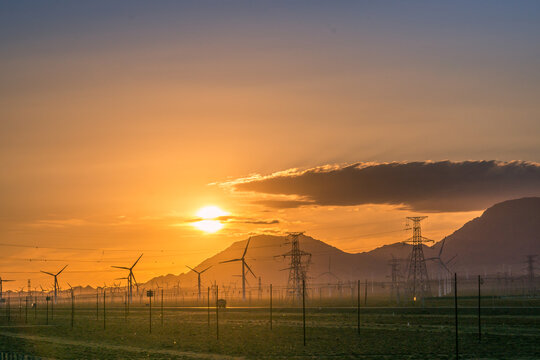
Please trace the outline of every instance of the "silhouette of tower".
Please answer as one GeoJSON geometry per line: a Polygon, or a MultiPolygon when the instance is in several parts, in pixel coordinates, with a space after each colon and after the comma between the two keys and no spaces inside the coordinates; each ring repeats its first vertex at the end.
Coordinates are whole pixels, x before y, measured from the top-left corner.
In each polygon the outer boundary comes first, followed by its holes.
{"type": "Polygon", "coordinates": [[[399,305],[400,299],[400,284],[402,276],[401,275],[400,259],[395,258],[392,254],[392,259],[388,262],[390,266],[391,270],[391,276],[390,274],[391,282],[391,292],[390,296],[391,300],[395,300],[399,305]]]}
{"type": "Polygon", "coordinates": [[[411,220],[413,223],[413,236],[404,242],[407,243],[412,244],[412,251],[410,256],[407,280],[407,294],[409,298],[415,301],[426,297],[431,296],[431,292],[425,259],[423,251],[423,243],[432,242],[434,241],[426,238],[421,235],[421,227],[420,222],[428,216],[420,216],[418,217],[407,217],[407,220],[411,220]]]}
{"type": "Polygon", "coordinates": [[[290,258],[290,266],[284,270],[289,270],[289,275],[287,289],[287,296],[290,296],[294,300],[300,300],[302,297],[302,287],[303,281],[307,282],[307,276],[306,278],[307,271],[311,258],[311,254],[307,252],[300,250],[299,243],[299,238],[304,232],[292,232],[288,234],[289,241],[285,244],[291,244],[291,250],[281,256],[290,258]],[[303,261],[303,257],[307,257],[307,261],[303,261]]]}
{"type": "Polygon", "coordinates": [[[531,295],[535,293],[535,264],[537,255],[527,255],[527,261],[526,259],[527,269],[527,276],[529,292],[531,295]]]}

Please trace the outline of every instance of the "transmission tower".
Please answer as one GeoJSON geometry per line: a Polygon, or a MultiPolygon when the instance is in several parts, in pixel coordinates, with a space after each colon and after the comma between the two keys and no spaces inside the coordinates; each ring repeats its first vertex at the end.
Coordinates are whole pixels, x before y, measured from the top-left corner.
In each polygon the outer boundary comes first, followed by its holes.
{"type": "Polygon", "coordinates": [[[401,277],[400,260],[392,256],[392,258],[388,263],[391,269],[391,276],[390,274],[391,282],[391,292],[390,297],[393,301],[394,298],[399,305],[400,299],[400,284],[402,276],[401,277]]]}
{"type": "Polygon", "coordinates": [[[526,262],[527,266],[527,275],[529,291],[531,295],[535,293],[535,264],[537,255],[527,255],[526,258],[527,258],[526,262]]]}
{"type": "Polygon", "coordinates": [[[304,232],[292,232],[288,233],[289,241],[285,244],[291,244],[291,250],[281,256],[290,258],[290,266],[284,270],[289,270],[289,275],[287,289],[287,296],[291,297],[294,300],[298,300],[302,299],[302,287],[303,281],[307,282],[307,269],[311,260],[311,254],[307,252],[300,250],[299,243],[299,238],[304,232]],[[307,258],[307,260],[303,260],[303,258],[307,258]]]}
{"type": "Polygon", "coordinates": [[[420,222],[428,216],[421,216],[419,217],[407,217],[407,220],[413,221],[413,236],[404,242],[407,243],[412,244],[412,251],[410,256],[407,280],[407,288],[408,296],[414,301],[431,296],[431,292],[425,259],[423,251],[423,243],[432,242],[434,241],[426,238],[421,235],[421,227],[420,222]]]}

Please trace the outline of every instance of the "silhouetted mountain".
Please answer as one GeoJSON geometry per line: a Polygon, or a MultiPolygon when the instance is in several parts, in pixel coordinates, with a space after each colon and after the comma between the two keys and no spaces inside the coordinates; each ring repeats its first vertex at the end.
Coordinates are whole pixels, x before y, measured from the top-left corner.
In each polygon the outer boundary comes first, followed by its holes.
{"type": "MultiPolygon", "coordinates": [[[[474,274],[488,274],[509,272],[515,275],[524,274],[525,264],[525,255],[530,254],[540,254],[540,198],[534,197],[506,201],[496,204],[485,211],[481,217],[474,219],[452,234],[448,236],[442,258],[447,259],[454,254],[458,254],[454,268],[459,272],[474,274]]],[[[440,243],[433,246],[438,249],[440,243]]]]}
{"type": "MultiPolygon", "coordinates": [[[[524,267],[523,262],[527,254],[540,254],[540,198],[524,198],[499,203],[488,209],[481,216],[467,223],[460,229],[448,236],[441,256],[444,262],[457,253],[457,257],[450,267],[459,272],[475,274],[494,273],[512,269],[514,274],[521,272],[524,267]]],[[[393,257],[402,259],[402,270],[405,270],[411,246],[400,242],[383,246],[367,252],[351,254],[308,236],[300,236],[300,249],[312,254],[308,274],[311,283],[321,283],[341,281],[346,282],[366,279],[380,281],[388,280],[389,270],[388,262],[393,257]]],[[[246,261],[257,277],[248,274],[249,285],[256,288],[259,275],[263,284],[285,285],[288,278],[288,259],[281,256],[290,250],[286,237],[280,236],[261,235],[252,237],[246,257],[246,261]]],[[[202,276],[204,287],[215,281],[220,285],[240,286],[241,262],[221,264],[222,261],[240,258],[248,240],[242,240],[234,243],[226,249],[198,265],[195,270],[201,270],[211,266],[202,276]]],[[[164,285],[173,286],[180,283],[182,287],[191,287],[196,285],[197,275],[190,271],[176,276],[171,274],[154,278],[148,282],[146,286],[164,285]]],[[[440,249],[441,241],[430,247],[424,247],[426,258],[436,255],[440,249]]],[[[430,274],[436,269],[434,262],[428,262],[430,274]]]]}

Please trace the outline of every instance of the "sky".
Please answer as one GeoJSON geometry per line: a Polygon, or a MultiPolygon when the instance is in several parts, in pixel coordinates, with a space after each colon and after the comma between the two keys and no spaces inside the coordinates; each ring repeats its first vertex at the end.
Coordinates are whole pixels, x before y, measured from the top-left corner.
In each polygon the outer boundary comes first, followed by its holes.
{"type": "Polygon", "coordinates": [[[540,195],[540,66],[540,3],[536,1],[419,1],[403,2],[341,1],[249,2],[227,1],[106,1],[76,2],[0,1],[0,231],[1,277],[18,280],[5,288],[21,288],[27,279],[45,286],[51,281],[38,270],[54,272],[69,263],[62,281],[97,285],[123,275],[109,265],[128,265],[143,253],[136,278],[141,282],[160,274],[185,272],[185,264],[193,266],[238,240],[260,233],[278,234],[299,230],[348,252],[359,252],[406,239],[405,216],[425,215],[424,235],[438,241],[498,201],[516,197],[540,195]],[[211,234],[194,227],[199,209],[212,205],[221,208],[221,230],[211,234]]]}

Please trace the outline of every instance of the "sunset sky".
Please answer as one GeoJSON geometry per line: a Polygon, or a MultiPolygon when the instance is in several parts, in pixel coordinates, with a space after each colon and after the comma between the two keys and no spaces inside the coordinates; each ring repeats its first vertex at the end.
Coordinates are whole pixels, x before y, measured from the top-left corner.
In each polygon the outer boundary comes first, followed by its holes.
{"type": "Polygon", "coordinates": [[[501,2],[497,1],[349,2],[123,1],[0,2],[0,255],[0,277],[18,280],[4,286],[9,289],[21,288],[29,277],[35,284],[50,285],[50,279],[38,270],[54,272],[69,264],[60,282],[100,285],[122,275],[110,265],[127,266],[144,252],[136,276],[140,282],[165,273],[178,274],[250,234],[301,231],[351,253],[407,239],[404,217],[423,213],[430,217],[423,223],[425,236],[438,241],[497,201],[540,194],[540,1],[501,2]],[[210,234],[193,225],[202,220],[219,222],[223,227],[210,234]],[[211,205],[213,212],[198,212],[211,205]]]}

